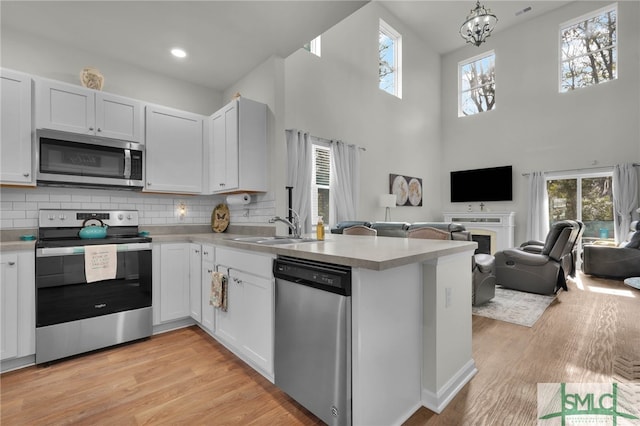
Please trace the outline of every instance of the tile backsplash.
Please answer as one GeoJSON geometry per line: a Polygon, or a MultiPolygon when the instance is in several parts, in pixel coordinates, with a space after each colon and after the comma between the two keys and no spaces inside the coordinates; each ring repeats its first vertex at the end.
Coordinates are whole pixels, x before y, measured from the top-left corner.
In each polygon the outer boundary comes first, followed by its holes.
{"type": "MultiPolygon", "coordinates": [[[[93,189],[45,187],[35,188],[0,188],[0,229],[37,228],[38,209],[123,209],[140,211],[140,225],[159,225],[210,224],[212,212],[216,205],[225,202],[226,195],[191,196],[172,194],[167,195],[130,191],[120,191],[93,189]],[[186,208],[185,217],[180,217],[178,206],[183,203],[186,208]]],[[[229,206],[232,224],[266,224],[275,214],[275,201],[272,192],[262,194],[253,194],[251,202],[246,205],[235,205],[229,206]]]]}

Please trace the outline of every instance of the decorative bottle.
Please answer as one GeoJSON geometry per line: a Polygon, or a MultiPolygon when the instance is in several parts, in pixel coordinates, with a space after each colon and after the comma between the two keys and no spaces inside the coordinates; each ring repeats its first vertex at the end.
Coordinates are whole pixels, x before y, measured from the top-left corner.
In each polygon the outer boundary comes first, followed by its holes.
{"type": "Polygon", "coordinates": [[[324,240],[325,232],[323,220],[324,219],[320,216],[318,219],[316,230],[317,234],[317,240],[321,241],[324,240]]]}

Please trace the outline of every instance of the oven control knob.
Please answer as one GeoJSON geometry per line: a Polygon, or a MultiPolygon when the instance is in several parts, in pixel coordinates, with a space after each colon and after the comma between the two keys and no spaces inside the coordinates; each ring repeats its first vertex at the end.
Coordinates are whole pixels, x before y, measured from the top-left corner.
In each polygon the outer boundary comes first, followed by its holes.
{"type": "Polygon", "coordinates": [[[124,216],[122,214],[118,214],[118,220],[122,221],[124,216]]]}
{"type": "Polygon", "coordinates": [[[66,216],[62,214],[60,216],[59,214],[59,218],[62,222],[63,221],[66,219],[66,216]]]}
{"type": "Polygon", "coordinates": [[[56,218],[55,217],[54,215],[48,215],[48,220],[52,221],[56,218]]]}
{"type": "Polygon", "coordinates": [[[128,214],[127,217],[128,220],[132,220],[133,218],[131,214],[128,214]]]}

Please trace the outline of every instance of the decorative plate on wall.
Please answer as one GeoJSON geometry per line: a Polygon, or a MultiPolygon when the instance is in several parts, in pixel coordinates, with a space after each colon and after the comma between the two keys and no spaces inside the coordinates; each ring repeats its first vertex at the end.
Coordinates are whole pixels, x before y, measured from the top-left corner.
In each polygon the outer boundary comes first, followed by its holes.
{"type": "Polygon", "coordinates": [[[230,213],[227,204],[218,204],[214,209],[212,213],[211,222],[212,230],[217,233],[221,233],[226,230],[229,224],[230,218],[230,213]]]}

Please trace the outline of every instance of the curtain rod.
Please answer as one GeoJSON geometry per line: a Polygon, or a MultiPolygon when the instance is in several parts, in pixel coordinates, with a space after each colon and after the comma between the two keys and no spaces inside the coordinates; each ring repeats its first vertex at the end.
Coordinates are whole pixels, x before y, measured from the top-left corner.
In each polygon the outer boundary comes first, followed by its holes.
{"type": "MultiPolygon", "coordinates": [[[[564,172],[581,171],[599,169],[613,168],[615,166],[600,166],[596,167],[591,167],[575,169],[557,170],[543,172],[546,173],[557,173],[564,172]]],[[[631,164],[635,167],[640,167],[640,163],[633,163],[631,164]]],[[[530,172],[526,173],[522,173],[522,176],[528,176],[532,173],[530,172]]]]}
{"type": "MultiPolygon", "coordinates": [[[[316,136],[310,134],[309,137],[317,140],[323,142],[330,144],[335,142],[337,140],[333,140],[316,136]]],[[[353,144],[346,144],[349,146],[353,146],[361,150],[367,152],[366,148],[353,144]]],[[[286,131],[299,131],[296,129],[286,129],[286,131]]]]}

